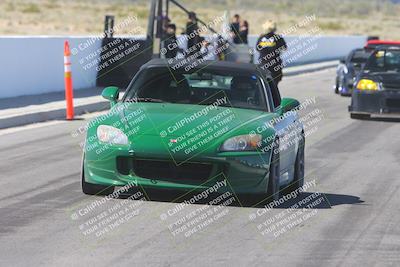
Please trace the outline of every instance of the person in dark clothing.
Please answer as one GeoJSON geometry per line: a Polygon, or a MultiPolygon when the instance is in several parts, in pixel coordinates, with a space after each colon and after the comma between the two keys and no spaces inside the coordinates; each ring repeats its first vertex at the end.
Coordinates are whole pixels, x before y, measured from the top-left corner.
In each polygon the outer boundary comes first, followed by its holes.
{"type": "Polygon", "coordinates": [[[164,40],[165,56],[167,58],[175,58],[179,50],[179,49],[176,36],[176,25],[174,24],[168,24],[166,27],[164,40]]]}
{"type": "Polygon", "coordinates": [[[240,28],[239,35],[240,39],[243,44],[248,44],[248,39],[249,25],[247,21],[245,19],[244,21],[240,23],[240,28]]]}
{"type": "Polygon", "coordinates": [[[230,25],[230,29],[231,35],[235,44],[239,44],[243,42],[242,41],[239,34],[240,32],[240,16],[237,14],[236,13],[233,17],[232,23],[230,25]]]}
{"type": "Polygon", "coordinates": [[[283,66],[282,62],[281,55],[287,48],[286,42],[281,35],[275,33],[276,29],[276,23],[268,19],[263,25],[264,30],[266,33],[261,35],[257,40],[256,49],[260,55],[258,63],[261,68],[266,69],[270,71],[275,82],[277,84],[281,81],[282,77],[282,70],[283,66]]]}
{"type": "Polygon", "coordinates": [[[186,26],[186,34],[188,38],[188,45],[187,43],[188,53],[185,54],[188,56],[192,55],[196,53],[201,50],[200,49],[199,45],[201,42],[201,40],[198,26],[196,13],[192,12],[191,11],[188,15],[188,20],[186,26]]]}
{"type": "Polygon", "coordinates": [[[162,16],[161,21],[162,19],[162,30],[163,36],[165,36],[168,26],[169,25],[171,21],[168,16],[162,16]]]}

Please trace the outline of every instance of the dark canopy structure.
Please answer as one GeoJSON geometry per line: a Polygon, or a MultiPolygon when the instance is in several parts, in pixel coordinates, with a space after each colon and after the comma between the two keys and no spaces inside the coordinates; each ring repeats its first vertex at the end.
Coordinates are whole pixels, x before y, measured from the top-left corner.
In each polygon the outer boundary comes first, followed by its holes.
{"type": "MultiPolygon", "coordinates": [[[[142,65],[154,58],[160,58],[161,40],[163,32],[163,27],[164,19],[169,17],[170,4],[174,5],[187,14],[191,12],[176,0],[151,0],[146,37],[143,39],[134,40],[131,38],[117,38],[113,37],[113,28],[114,24],[113,17],[106,16],[105,29],[105,37],[102,41],[102,50],[100,56],[99,69],[97,74],[96,85],[100,87],[114,85],[122,88],[126,87],[142,65]],[[113,53],[114,50],[118,52],[113,53]]],[[[201,19],[197,18],[197,22],[205,26],[210,32],[218,33],[201,19]]],[[[232,60],[232,55],[229,56],[232,60]]],[[[230,46],[234,46],[232,43],[230,46]]],[[[226,59],[229,60],[228,56],[226,59]]]]}

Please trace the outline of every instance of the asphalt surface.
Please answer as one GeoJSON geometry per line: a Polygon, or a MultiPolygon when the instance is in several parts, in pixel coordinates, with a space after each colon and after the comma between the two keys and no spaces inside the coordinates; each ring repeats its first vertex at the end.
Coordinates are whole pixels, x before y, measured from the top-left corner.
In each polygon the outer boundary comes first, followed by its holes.
{"type": "Polygon", "coordinates": [[[281,85],[281,95],[303,100],[315,98],[315,102],[303,111],[304,118],[309,114],[306,144],[306,182],[310,187],[299,198],[287,200],[280,206],[268,210],[263,208],[265,203],[257,204],[236,200],[229,207],[198,204],[180,205],[172,202],[177,195],[150,193],[151,201],[130,200],[143,197],[138,193],[116,199],[86,196],[81,193],[80,178],[81,151],[79,145],[84,136],[73,137],[71,133],[86,122],[84,120],[51,122],[0,131],[0,266],[221,266],[400,266],[400,260],[400,123],[395,121],[366,121],[350,120],[347,109],[350,99],[333,94],[334,68],[322,71],[285,78],[281,85]],[[192,225],[185,229],[180,227],[190,221],[192,225]],[[309,205],[305,210],[300,204],[309,205]]]}

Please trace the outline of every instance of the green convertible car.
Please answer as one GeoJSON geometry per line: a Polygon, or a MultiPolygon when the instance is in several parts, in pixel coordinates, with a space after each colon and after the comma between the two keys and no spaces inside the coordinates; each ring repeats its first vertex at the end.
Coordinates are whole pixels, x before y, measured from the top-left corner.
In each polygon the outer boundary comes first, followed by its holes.
{"type": "Polygon", "coordinates": [[[144,189],[192,191],[202,191],[219,184],[218,192],[230,191],[236,194],[266,194],[274,199],[278,199],[280,189],[287,187],[293,190],[302,186],[304,177],[304,131],[298,115],[300,104],[296,99],[282,98],[269,73],[252,64],[210,61],[195,64],[155,59],[142,66],[120,99],[118,87],[106,87],[101,95],[112,103],[109,112],[94,119],[88,123],[82,166],[82,189],[85,194],[111,194],[116,186],[134,185],[144,189]]]}

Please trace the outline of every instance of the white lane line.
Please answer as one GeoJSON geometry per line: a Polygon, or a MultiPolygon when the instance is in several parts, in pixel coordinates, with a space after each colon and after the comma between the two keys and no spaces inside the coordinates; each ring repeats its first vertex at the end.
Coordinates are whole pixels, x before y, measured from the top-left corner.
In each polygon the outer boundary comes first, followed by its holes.
{"type": "MultiPolygon", "coordinates": [[[[12,133],[16,133],[17,132],[30,130],[38,128],[47,127],[54,125],[65,124],[70,122],[63,120],[51,120],[53,121],[49,121],[36,123],[20,126],[10,128],[2,129],[0,131],[0,136],[12,133]]],[[[107,113],[107,111],[104,111],[100,112],[96,112],[84,114],[76,117],[78,119],[82,119],[87,120],[101,115],[107,113]]]]}
{"type": "Polygon", "coordinates": [[[283,76],[282,82],[284,79],[289,80],[290,80],[298,78],[302,78],[307,76],[311,76],[320,75],[325,73],[330,72],[336,68],[326,68],[328,69],[324,69],[316,71],[301,73],[296,75],[286,76],[284,73],[283,76]]]}

